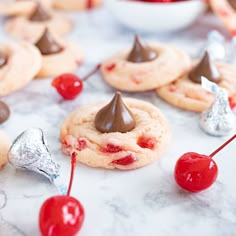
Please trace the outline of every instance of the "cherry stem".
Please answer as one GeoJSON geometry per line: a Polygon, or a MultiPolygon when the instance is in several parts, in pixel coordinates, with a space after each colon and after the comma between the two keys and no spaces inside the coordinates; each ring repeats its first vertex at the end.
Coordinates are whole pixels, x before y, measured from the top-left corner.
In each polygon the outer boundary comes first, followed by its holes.
{"type": "Polygon", "coordinates": [[[232,137],[217,149],[212,153],[208,156],[213,157],[226,146],[236,138],[236,134],[232,137]]]}
{"type": "Polygon", "coordinates": [[[70,196],[70,194],[73,182],[75,168],[76,166],[76,158],[77,154],[74,152],[73,154],[72,152],[71,161],[71,173],[69,185],[67,193],[67,196],[70,196]]]}
{"type": "Polygon", "coordinates": [[[101,64],[98,64],[92,71],[82,78],[82,81],[85,81],[94,74],[98,71],[100,70],[101,66],[101,64]]]}

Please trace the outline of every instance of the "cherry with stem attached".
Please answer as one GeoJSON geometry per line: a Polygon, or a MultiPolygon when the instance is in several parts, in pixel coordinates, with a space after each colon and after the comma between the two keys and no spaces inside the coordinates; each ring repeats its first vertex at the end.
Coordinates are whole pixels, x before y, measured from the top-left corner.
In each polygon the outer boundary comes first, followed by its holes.
{"type": "Polygon", "coordinates": [[[80,230],[82,226],[84,219],[84,209],[81,203],[76,199],[70,196],[74,176],[74,172],[76,164],[76,155],[77,154],[73,153],[71,159],[71,173],[69,185],[67,193],[65,196],[61,195],[52,197],[46,200],[42,206],[40,210],[39,219],[39,224],[40,230],[43,236],[73,236],[77,234],[80,230]]]}
{"type": "Polygon", "coordinates": [[[199,153],[191,152],[186,153],[179,158],[176,164],[174,174],[175,180],[180,187],[188,191],[193,192],[197,192],[202,191],[210,187],[215,181],[218,175],[218,168],[216,162],[212,159],[215,155],[236,138],[236,134],[227,141],[213,152],[209,155],[197,154],[199,153]]]}
{"type": "Polygon", "coordinates": [[[56,88],[57,91],[64,99],[69,100],[75,99],[82,91],[83,89],[83,85],[84,81],[85,81],[98,71],[100,70],[101,64],[98,64],[91,72],[84,77],[82,78],[80,78],[74,74],[68,73],[63,74],[59,76],[52,80],[51,85],[56,88]]]}

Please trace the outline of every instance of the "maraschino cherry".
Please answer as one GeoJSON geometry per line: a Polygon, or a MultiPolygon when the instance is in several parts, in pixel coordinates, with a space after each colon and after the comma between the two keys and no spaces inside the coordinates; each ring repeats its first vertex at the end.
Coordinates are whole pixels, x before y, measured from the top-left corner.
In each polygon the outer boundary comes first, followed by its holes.
{"type": "Polygon", "coordinates": [[[87,75],[83,78],[82,79],[75,75],[70,73],[66,73],[61,75],[57,77],[52,81],[51,85],[56,88],[57,91],[64,99],[69,100],[75,99],[82,91],[83,89],[83,82],[86,80],[99,70],[101,65],[99,65],[101,64],[97,65],[95,69],[93,70],[87,75]]]}
{"type": "Polygon", "coordinates": [[[213,153],[209,155],[204,155],[192,152],[189,152],[181,156],[177,162],[175,167],[174,176],[177,183],[180,187],[188,191],[193,192],[198,192],[206,189],[210,187],[215,181],[217,177],[218,173],[218,168],[216,162],[212,158],[222,149],[236,138],[236,135],[232,137],[217,149],[213,153]]]}
{"type": "Polygon", "coordinates": [[[175,2],[186,1],[188,0],[135,0],[138,1],[144,2],[157,3],[168,3],[175,2]]]}
{"type": "Polygon", "coordinates": [[[39,219],[39,224],[40,230],[43,236],[75,236],[80,230],[84,220],[84,209],[80,202],[76,199],[70,196],[70,193],[72,185],[76,163],[76,154],[73,152],[71,160],[71,174],[70,181],[67,194],[66,196],[60,195],[62,196],[55,196],[50,198],[45,201],[40,210],[39,219]]]}

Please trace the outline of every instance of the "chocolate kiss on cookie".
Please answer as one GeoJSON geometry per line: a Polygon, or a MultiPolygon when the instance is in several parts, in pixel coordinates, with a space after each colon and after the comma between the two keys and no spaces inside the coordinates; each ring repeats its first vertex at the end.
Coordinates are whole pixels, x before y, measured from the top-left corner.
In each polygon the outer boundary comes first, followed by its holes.
{"type": "Polygon", "coordinates": [[[44,55],[49,55],[58,53],[62,51],[63,49],[63,47],[58,44],[54,39],[47,28],[46,28],[43,34],[39,40],[35,43],[35,46],[39,49],[43,56],[44,55]]]}
{"type": "Polygon", "coordinates": [[[94,121],[96,129],[101,132],[104,133],[118,132],[125,133],[130,131],[134,129],[136,124],[134,117],[132,113],[123,102],[121,95],[118,91],[113,98],[111,102],[101,109],[97,114],[94,121]]]}
{"type": "Polygon", "coordinates": [[[40,5],[42,4],[37,4],[36,9],[35,7],[34,11],[29,18],[30,22],[31,21],[41,22],[46,21],[51,19],[50,13],[49,15],[45,9],[44,11],[44,8],[40,5]]]}
{"type": "Polygon", "coordinates": [[[145,62],[152,61],[157,57],[157,53],[153,49],[146,45],[143,45],[140,40],[138,36],[136,34],[133,47],[131,51],[128,56],[127,61],[135,63],[140,63],[145,62]]]}
{"type": "Polygon", "coordinates": [[[205,52],[204,56],[203,57],[200,62],[196,65],[196,67],[192,69],[193,70],[189,73],[189,77],[193,82],[197,83],[201,83],[201,77],[203,76],[207,78],[209,80],[216,83],[220,82],[221,78],[220,79],[220,74],[217,68],[213,62],[211,60],[208,52],[205,52]]]}
{"type": "Polygon", "coordinates": [[[4,123],[9,117],[10,115],[10,111],[8,107],[4,102],[0,101],[0,124],[4,123]]]}
{"type": "Polygon", "coordinates": [[[7,55],[3,52],[0,51],[0,68],[4,66],[7,62],[7,55]]]}
{"type": "Polygon", "coordinates": [[[236,10],[236,1],[234,0],[228,0],[228,2],[233,9],[236,10]]]}

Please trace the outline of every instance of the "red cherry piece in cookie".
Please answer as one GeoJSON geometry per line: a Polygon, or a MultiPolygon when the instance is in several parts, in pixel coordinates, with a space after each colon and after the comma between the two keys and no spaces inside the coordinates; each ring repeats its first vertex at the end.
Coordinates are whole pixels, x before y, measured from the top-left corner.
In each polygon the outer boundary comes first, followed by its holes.
{"type": "Polygon", "coordinates": [[[107,72],[108,71],[112,71],[114,68],[115,70],[116,64],[114,63],[109,65],[106,67],[107,72]]]}
{"type": "Polygon", "coordinates": [[[198,192],[206,189],[210,187],[215,181],[217,177],[218,173],[218,169],[217,165],[213,159],[209,156],[203,155],[197,153],[191,152],[189,152],[180,157],[180,158],[177,162],[175,168],[174,176],[176,181],[179,186],[186,190],[193,192],[198,192]]]}
{"type": "Polygon", "coordinates": [[[93,8],[95,3],[94,4],[94,0],[85,0],[87,1],[86,6],[87,9],[90,10],[93,8]]]}
{"type": "Polygon", "coordinates": [[[125,166],[132,164],[136,161],[136,158],[131,154],[129,155],[128,155],[120,159],[116,160],[113,161],[112,164],[122,165],[125,166]]]}
{"type": "Polygon", "coordinates": [[[87,142],[84,140],[80,140],[79,139],[78,144],[77,150],[81,151],[86,148],[87,148],[87,142]]]}
{"type": "Polygon", "coordinates": [[[108,144],[100,150],[105,153],[116,153],[124,150],[123,149],[123,148],[119,146],[109,143],[108,144]]]}
{"type": "Polygon", "coordinates": [[[80,230],[84,220],[84,211],[83,207],[80,202],[76,199],[72,197],[68,196],[54,196],[45,201],[41,208],[40,212],[39,221],[40,229],[43,236],[75,236],[80,230]]]}
{"type": "Polygon", "coordinates": [[[236,108],[236,94],[233,96],[229,97],[229,100],[230,106],[232,110],[236,108]]]}
{"type": "Polygon", "coordinates": [[[83,88],[83,81],[76,76],[76,75],[67,73],[69,74],[63,74],[55,78],[51,83],[53,87],[55,87],[58,92],[63,98],[67,100],[71,100],[75,98],[82,92],[83,88]]]}
{"type": "Polygon", "coordinates": [[[156,139],[152,137],[146,137],[142,136],[138,139],[137,143],[141,148],[145,148],[153,150],[155,147],[156,143],[156,139]]]}

